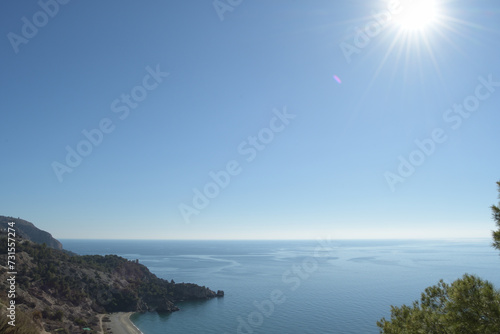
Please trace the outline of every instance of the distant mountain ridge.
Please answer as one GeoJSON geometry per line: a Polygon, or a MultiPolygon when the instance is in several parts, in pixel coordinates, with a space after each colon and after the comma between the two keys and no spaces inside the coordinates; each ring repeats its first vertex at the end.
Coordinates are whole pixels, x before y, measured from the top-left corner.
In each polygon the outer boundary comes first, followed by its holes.
{"type": "Polygon", "coordinates": [[[15,230],[18,235],[22,238],[31,241],[35,243],[41,244],[45,243],[49,247],[60,250],[64,249],[63,248],[62,244],[49,233],[38,228],[32,223],[28,221],[18,218],[4,216],[0,216],[0,230],[7,230],[9,222],[15,222],[15,230]]]}

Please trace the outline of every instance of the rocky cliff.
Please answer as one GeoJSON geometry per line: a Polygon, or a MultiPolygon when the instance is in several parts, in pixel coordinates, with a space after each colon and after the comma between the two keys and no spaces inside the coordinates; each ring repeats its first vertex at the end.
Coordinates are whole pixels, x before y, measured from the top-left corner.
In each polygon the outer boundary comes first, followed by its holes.
{"type": "Polygon", "coordinates": [[[15,224],[16,233],[21,237],[39,244],[43,244],[44,243],[48,246],[59,250],[63,249],[62,245],[57,239],[53,238],[51,234],[45,231],[39,229],[32,223],[22,219],[4,216],[0,216],[0,231],[6,231],[8,226],[7,223],[10,222],[14,222],[15,224]]]}
{"type": "MultiPolygon", "coordinates": [[[[97,314],[111,312],[126,312],[149,311],[172,312],[178,310],[176,303],[183,300],[205,299],[224,296],[222,291],[214,292],[208,288],[188,283],[176,283],[158,278],[143,265],[114,255],[98,256],[81,256],[69,254],[65,251],[38,244],[26,239],[16,239],[16,246],[16,309],[19,315],[39,329],[52,333],[81,333],[84,327],[97,328],[98,324],[97,314]]],[[[0,237],[0,291],[8,291],[8,268],[2,265],[7,264],[7,239],[3,231],[0,237]]],[[[3,294],[0,301],[0,328],[5,317],[5,306],[9,302],[3,294]]]]}

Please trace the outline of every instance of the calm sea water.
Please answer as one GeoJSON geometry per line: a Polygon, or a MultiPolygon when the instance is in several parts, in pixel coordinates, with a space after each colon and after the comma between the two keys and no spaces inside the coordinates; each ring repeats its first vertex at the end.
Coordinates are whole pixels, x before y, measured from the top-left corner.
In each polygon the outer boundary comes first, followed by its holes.
{"type": "Polygon", "coordinates": [[[189,334],[194,333],[273,333],[304,334],[346,333],[361,334],[379,333],[375,321],[390,315],[390,305],[408,304],[420,297],[420,293],[428,286],[435,284],[442,278],[449,283],[467,273],[476,274],[500,287],[500,258],[497,251],[490,247],[490,239],[477,241],[243,241],[136,241],[62,240],[64,248],[80,254],[116,254],[129,259],[137,259],[159,277],[177,282],[191,282],[225,291],[225,297],[206,301],[179,303],[181,311],[170,314],[147,313],[134,315],[131,319],[144,334],[169,333],[189,334]]]}

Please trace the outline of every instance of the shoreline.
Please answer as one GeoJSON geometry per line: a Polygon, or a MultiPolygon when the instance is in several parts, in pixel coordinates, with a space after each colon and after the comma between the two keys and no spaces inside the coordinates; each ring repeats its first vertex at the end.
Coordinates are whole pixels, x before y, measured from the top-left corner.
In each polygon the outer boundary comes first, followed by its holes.
{"type": "Polygon", "coordinates": [[[102,328],[104,333],[109,333],[110,331],[114,334],[143,334],[133,323],[130,319],[130,316],[136,312],[117,312],[106,315],[111,321],[109,322],[102,322],[102,328]]]}
{"type": "Polygon", "coordinates": [[[138,333],[143,334],[141,330],[132,322],[130,318],[133,314],[138,313],[136,312],[131,312],[128,316],[128,318],[127,319],[130,324],[135,328],[138,333]]]}

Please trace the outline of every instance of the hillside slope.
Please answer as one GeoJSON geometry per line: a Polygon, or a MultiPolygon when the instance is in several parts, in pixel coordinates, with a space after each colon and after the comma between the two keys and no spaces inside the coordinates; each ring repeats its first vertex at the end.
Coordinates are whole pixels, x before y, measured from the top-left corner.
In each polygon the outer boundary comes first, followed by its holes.
{"type": "MultiPolygon", "coordinates": [[[[83,327],[97,328],[98,324],[97,314],[109,312],[122,312],[151,311],[171,312],[179,310],[174,303],[183,300],[206,299],[224,295],[222,291],[216,293],[210,289],[193,284],[168,282],[155,276],[143,265],[114,255],[100,256],[80,256],[71,254],[23,239],[16,239],[16,269],[18,273],[16,279],[16,309],[48,332],[69,333],[81,333],[83,327]]],[[[0,265],[7,263],[7,239],[3,231],[0,240],[0,265]]],[[[0,266],[0,291],[8,291],[7,276],[7,267],[0,266]]],[[[6,294],[0,297],[0,303],[7,305],[6,294]]]]}
{"type": "Polygon", "coordinates": [[[25,239],[41,244],[45,243],[49,247],[61,250],[63,247],[61,243],[57,240],[53,238],[51,234],[38,228],[32,223],[22,219],[18,218],[8,217],[4,216],[0,216],[0,231],[5,231],[8,227],[7,222],[14,222],[16,229],[16,233],[25,239]]]}

